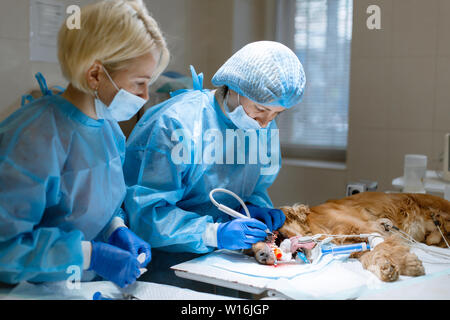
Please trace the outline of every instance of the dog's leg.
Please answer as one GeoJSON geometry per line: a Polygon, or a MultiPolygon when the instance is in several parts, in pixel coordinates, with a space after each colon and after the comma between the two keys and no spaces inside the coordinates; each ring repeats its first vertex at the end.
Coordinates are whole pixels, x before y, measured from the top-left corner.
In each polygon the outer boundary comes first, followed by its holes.
{"type": "Polygon", "coordinates": [[[426,237],[425,242],[428,245],[434,245],[438,246],[442,240],[442,237],[439,231],[435,230],[437,231],[433,231],[426,237]]]}
{"type": "Polygon", "coordinates": [[[364,268],[374,273],[380,280],[388,282],[395,281],[398,279],[399,274],[399,270],[398,266],[391,261],[390,257],[380,250],[374,249],[375,250],[366,253],[361,256],[360,260],[364,268]]]}
{"type": "Polygon", "coordinates": [[[400,238],[395,236],[391,236],[377,246],[371,251],[364,254],[359,258],[364,268],[374,273],[383,281],[394,281],[398,279],[399,275],[416,276],[424,275],[424,269],[421,262],[415,254],[411,253],[409,247],[402,243],[400,238]]]}
{"type": "Polygon", "coordinates": [[[400,273],[401,275],[412,276],[420,276],[425,274],[425,271],[421,261],[418,258],[415,254],[409,251],[404,255],[404,256],[400,265],[401,266],[400,273]]]}

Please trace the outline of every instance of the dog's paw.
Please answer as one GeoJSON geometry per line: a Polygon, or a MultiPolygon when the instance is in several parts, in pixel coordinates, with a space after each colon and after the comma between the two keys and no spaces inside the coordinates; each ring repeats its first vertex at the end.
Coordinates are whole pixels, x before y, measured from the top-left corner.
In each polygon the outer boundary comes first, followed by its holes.
{"type": "Polygon", "coordinates": [[[376,264],[370,265],[367,269],[372,272],[376,275],[383,281],[388,282],[396,281],[398,279],[399,275],[399,267],[388,260],[386,259],[380,259],[378,260],[377,260],[376,264]]]}
{"type": "Polygon", "coordinates": [[[425,271],[422,263],[415,254],[411,253],[408,253],[408,254],[405,258],[404,264],[401,269],[401,273],[402,275],[411,276],[420,276],[425,274],[425,271]]]}

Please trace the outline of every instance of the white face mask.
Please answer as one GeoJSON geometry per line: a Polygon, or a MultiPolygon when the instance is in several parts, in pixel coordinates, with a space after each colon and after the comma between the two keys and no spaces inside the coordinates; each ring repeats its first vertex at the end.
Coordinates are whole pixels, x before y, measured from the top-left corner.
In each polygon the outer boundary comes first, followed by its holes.
{"type": "MultiPolygon", "coordinates": [[[[229,109],[227,103],[229,95],[229,90],[226,98],[224,102],[224,106],[226,110],[227,114],[230,119],[239,129],[246,130],[252,129],[257,130],[261,129],[261,125],[254,119],[249,116],[248,115],[245,111],[242,105],[238,105],[232,112],[229,112],[229,109]]],[[[238,104],[239,102],[239,93],[238,95],[238,104]]]]}
{"type": "Polygon", "coordinates": [[[100,100],[98,96],[97,91],[95,91],[95,107],[96,113],[99,119],[105,119],[114,120],[118,122],[128,120],[132,118],[142,107],[146,102],[146,100],[131,93],[123,89],[119,89],[108,73],[104,67],[103,68],[109,79],[118,91],[109,106],[107,106],[100,100]]]}

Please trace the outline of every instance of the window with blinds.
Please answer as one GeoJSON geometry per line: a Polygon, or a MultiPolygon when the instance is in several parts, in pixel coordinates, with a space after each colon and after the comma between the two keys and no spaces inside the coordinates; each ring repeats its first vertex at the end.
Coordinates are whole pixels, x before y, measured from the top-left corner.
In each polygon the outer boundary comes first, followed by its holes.
{"type": "MultiPolygon", "coordinates": [[[[352,0],[296,0],[293,4],[295,8],[295,19],[285,19],[295,24],[293,31],[293,50],[298,56],[304,67],[307,81],[304,96],[301,103],[279,116],[277,121],[280,128],[280,138],[284,157],[304,158],[337,161],[344,161],[347,143],[349,92],[350,62],[352,30],[352,13],[353,5],[352,0]]],[[[285,23],[282,19],[279,23],[285,23]]]]}

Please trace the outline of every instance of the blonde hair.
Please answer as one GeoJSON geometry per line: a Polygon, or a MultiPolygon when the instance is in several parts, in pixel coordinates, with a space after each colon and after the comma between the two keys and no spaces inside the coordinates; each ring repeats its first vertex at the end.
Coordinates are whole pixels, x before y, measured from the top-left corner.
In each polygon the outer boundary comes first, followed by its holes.
{"type": "Polygon", "coordinates": [[[103,1],[86,6],[81,9],[81,20],[80,29],[68,29],[65,22],[61,27],[58,37],[58,57],[63,75],[76,88],[86,93],[94,92],[88,85],[86,79],[86,73],[95,61],[101,62],[108,71],[112,73],[125,67],[133,59],[152,52],[158,64],[151,81],[155,81],[168,65],[170,57],[165,40],[156,22],[149,14],[142,0],[103,0],[103,1]]]}

